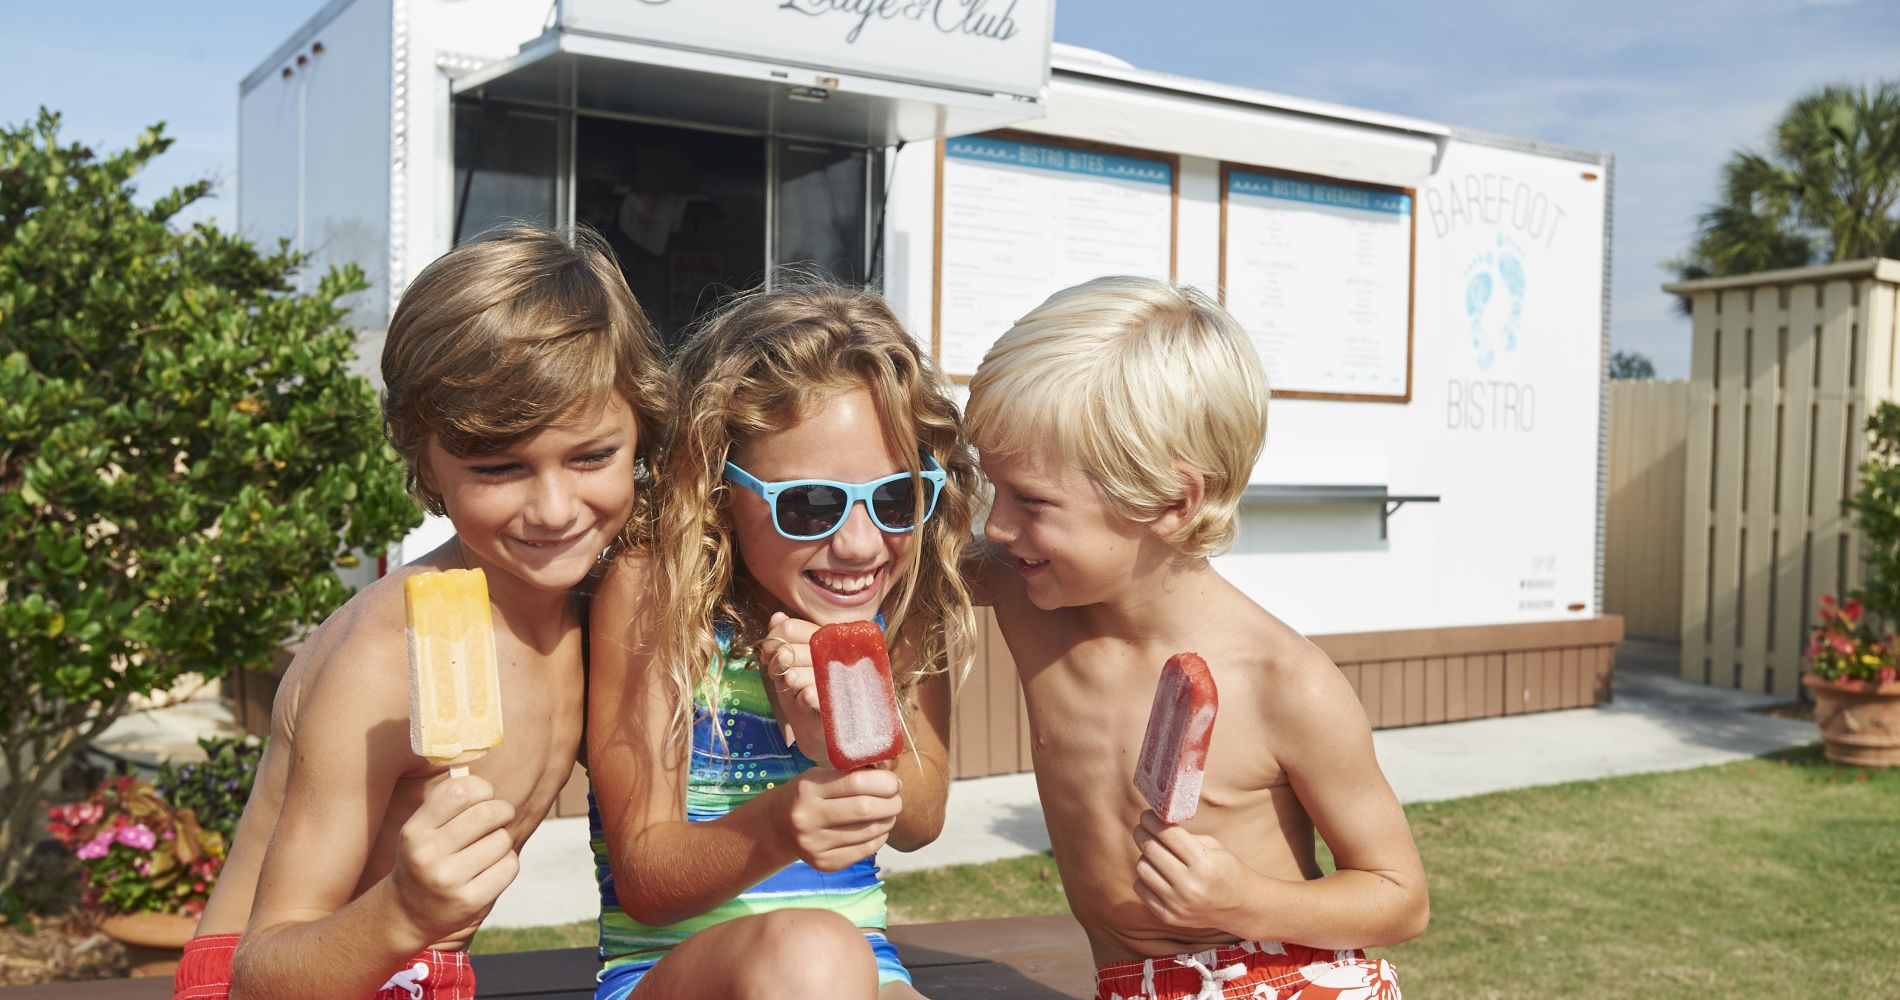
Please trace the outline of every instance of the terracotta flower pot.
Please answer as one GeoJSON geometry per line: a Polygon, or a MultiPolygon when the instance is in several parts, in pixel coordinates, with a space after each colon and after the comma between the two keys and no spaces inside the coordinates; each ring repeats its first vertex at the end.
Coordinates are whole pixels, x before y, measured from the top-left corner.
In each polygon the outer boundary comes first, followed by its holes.
{"type": "Polygon", "coordinates": [[[171,975],[180,959],[184,945],[192,938],[197,924],[197,918],[179,914],[144,912],[107,916],[100,921],[100,930],[124,945],[131,963],[131,976],[171,975]]]}
{"type": "Polygon", "coordinates": [[[1848,685],[1821,679],[1810,674],[1802,676],[1802,682],[1813,694],[1815,701],[1814,717],[1821,730],[1827,758],[1837,763],[1868,767],[1900,767],[1900,682],[1848,685]]]}

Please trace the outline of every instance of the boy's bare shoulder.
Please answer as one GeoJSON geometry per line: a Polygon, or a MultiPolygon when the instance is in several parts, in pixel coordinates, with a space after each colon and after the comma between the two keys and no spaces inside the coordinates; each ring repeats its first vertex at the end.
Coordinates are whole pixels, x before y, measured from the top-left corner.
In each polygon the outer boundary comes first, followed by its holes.
{"type": "Polygon", "coordinates": [[[367,719],[407,713],[407,626],[402,580],[429,567],[405,566],[363,588],[310,634],[288,668],[273,709],[273,731],[295,738],[299,721],[326,702],[344,699],[367,719]]]}
{"type": "Polygon", "coordinates": [[[1225,637],[1223,645],[1252,651],[1245,658],[1250,664],[1249,675],[1260,680],[1247,691],[1263,716],[1270,720],[1303,719],[1329,716],[1347,704],[1357,705],[1357,699],[1338,667],[1323,650],[1278,617],[1248,600],[1248,610],[1229,618],[1234,624],[1225,637]]]}

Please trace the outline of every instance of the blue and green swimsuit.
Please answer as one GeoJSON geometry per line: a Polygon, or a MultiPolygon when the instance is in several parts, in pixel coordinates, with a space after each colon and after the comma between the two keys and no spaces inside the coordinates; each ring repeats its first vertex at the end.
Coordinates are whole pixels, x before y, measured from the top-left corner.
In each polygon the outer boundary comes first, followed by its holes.
{"type": "MultiPolygon", "coordinates": [[[[619,906],[598,807],[590,792],[589,827],[601,897],[599,952],[603,965],[595,1000],[624,1000],[641,978],[674,948],[695,932],[735,918],[789,908],[826,909],[841,914],[863,930],[877,960],[879,985],[912,981],[884,933],[886,922],[885,892],[874,857],[866,858],[841,871],[826,873],[796,861],[712,910],[662,928],[634,922],[619,906]]],[[[749,660],[729,660],[730,630],[719,629],[720,656],[717,712],[711,707],[715,689],[709,682],[695,698],[695,714],[686,795],[686,816],[693,823],[721,818],[754,796],[816,765],[785,742],[767,696],[761,672],[748,668],[749,660]]]]}

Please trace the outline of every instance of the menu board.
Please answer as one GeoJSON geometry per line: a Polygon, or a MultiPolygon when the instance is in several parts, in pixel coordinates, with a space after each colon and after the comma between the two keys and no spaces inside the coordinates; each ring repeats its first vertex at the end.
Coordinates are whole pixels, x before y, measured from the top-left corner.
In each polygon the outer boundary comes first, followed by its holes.
{"type": "Polygon", "coordinates": [[[1173,279],[1176,167],[1173,157],[1011,136],[981,135],[946,139],[941,147],[935,331],[935,353],[943,371],[960,381],[970,378],[993,341],[1054,292],[1101,275],[1122,274],[1173,279]]]}
{"type": "Polygon", "coordinates": [[[1224,169],[1222,271],[1223,303],[1253,337],[1275,396],[1403,402],[1409,400],[1413,279],[1414,199],[1410,191],[1231,167],[1224,169]]]}

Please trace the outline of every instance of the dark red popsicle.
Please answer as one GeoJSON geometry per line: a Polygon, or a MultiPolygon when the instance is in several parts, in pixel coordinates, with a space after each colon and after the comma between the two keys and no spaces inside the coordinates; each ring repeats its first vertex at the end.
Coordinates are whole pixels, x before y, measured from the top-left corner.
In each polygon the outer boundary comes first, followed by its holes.
{"type": "Polygon", "coordinates": [[[1218,708],[1218,692],[1205,661],[1195,653],[1182,651],[1169,659],[1161,672],[1133,781],[1160,819],[1170,823],[1182,823],[1196,814],[1203,783],[1207,756],[1218,708]]]}
{"type": "Polygon", "coordinates": [[[904,744],[883,632],[875,622],[859,621],[822,626],[813,635],[810,643],[829,758],[835,768],[850,769],[897,757],[904,744]]]}

